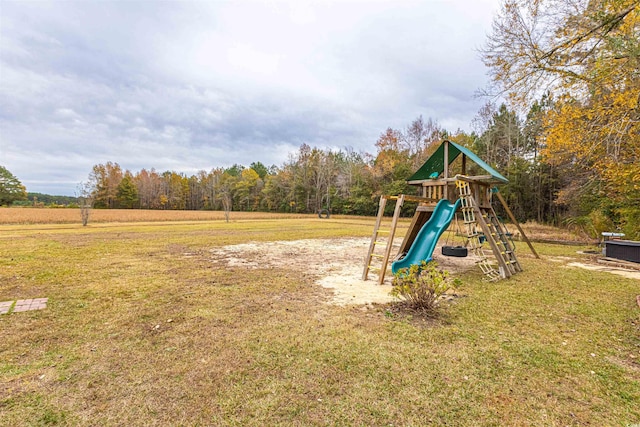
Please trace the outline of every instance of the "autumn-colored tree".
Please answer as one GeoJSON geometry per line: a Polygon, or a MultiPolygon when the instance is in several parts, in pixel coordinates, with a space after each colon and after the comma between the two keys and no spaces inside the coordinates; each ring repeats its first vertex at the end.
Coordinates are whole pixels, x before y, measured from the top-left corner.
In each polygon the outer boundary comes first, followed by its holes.
{"type": "Polygon", "coordinates": [[[158,209],[161,207],[160,198],[163,185],[162,182],[162,178],[153,168],[150,170],[143,169],[134,176],[134,182],[135,182],[139,199],[139,207],[143,209],[158,209]]]}
{"type": "Polygon", "coordinates": [[[414,171],[411,158],[411,153],[405,142],[404,135],[399,131],[389,128],[381,135],[376,143],[378,150],[377,155],[373,163],[372,172],[374,177],[375,189],[375,195],[411,194],[415,192],[414,188],[408,186],[406,181],[414,171]]]}
{"type": "Polygon", "coordinates": [[[106,164],[99,164],[94,166],[89,176],[89,182],[93,189],[92,194],[94,201],[94,206],[98,208],[112,208],[116,207],[118,186],[123,178],[123,171],[118,163],[107,162],[106,164]]]}
{"type": "Polygon", "coordinates": [[[526,105],[546,92],[568,92],[577,97],[587,97],[595,91],[602,91],[616,85],[625,86],[639,77],[640,44],[639,29],[640,2],[636,0],[504,0],[501,11],[494,20],[493,29],[482,52],[484,62],[487,66],[498,91],[511,97],[515,101],[526,105]]]}
{"type": "Polygon", "coordinates": [[[290,203],[293,199],[293,176],[289,168],[283,168],[277,170],[273,173],[266,176],[264,187],[262,191],[266,207],[269,210],[284,212],[290,211],[290,203]]]}
{"type": "Polygon", "coordinates": [[[250,168],[254,170],[263,181],[265,178],[269,173],[269,168],[268,168],[262,163],[258,161],[259,162],[253,162],[250,164],[250,168]]]}
{"type": "Polygon", "coordinates": [[[189,187],[188,180],[184,175],[173,171],[167,171],[162,174],[163,180],[163,193],[166,197],[166,202],[163,207],[166,209],[173,209],[177,210],[186,208],[186,203],[188,196],[188,191],[189,187]]]}
{"type": "Polygon", "coordinates": [[[401,131],[390,128],[388,128],[385,132],[380,135],[375,145],[378,151],[377,156],[374,162],[374,174],[380,178],[393,176],[397,168],[409,163],[410,152],[404,141],[404,137],[401,131]]]}
{"type": "Polygon", "coordinates": [[[407,127],[403,138],[406,142],[406,146],[409,150],[412,158],[412,169],[416,169],[420,167],[429,156],[436,150],[440,143],[446,136],[446,131],[440,127],[437,121],[429,118],[425,121],[421,115],[407,127]]]}
{"type": "Polygon", "coordinates": [[[215,168],[217,169],[212,169],[209,173],[200,175],[199,179],[202,193],[203,195],[203,208],[212,210],[217,208],[218,204],[217,195],[217,185],[223,172],[222,168],[215,168]]]}
{"type": "Polygon", "coordinates": [[[337,166],[337,173],[332,184],[334,191],[332,191],[331,207],[333,212],[338,213],[349,213],[372,215],[376,213],[377,208],[377,204],[373,197],[374,190],[373,179],[371,164],[374,158],[369,154],[356,152],[350,148],[347,149],[334,154],[334,160],[337,166]]]}
{"type": "Polygon", "coordinates": [[[263,187],[263,182],[256,171],[251,168],[243,169],[240,176],[235,185],[235,194],[239,204],[245,207],[246,210],[257,210],[260,202],[259,198],[260,192],[263,187]]]}
{"type": "Polygon", "coordinates": [[[570,169],[571,179],[558,199],[574,206],[582,206],[575,214],[586,214],[589,209],[605,209],[633,234],[640,234],[638,227],[633,228],[633,218],[640,214],[640,189],[637,185],[640,179],[640,3],[636,0],[541,0],[530,2],[507,0],[494,23],[493,31],[483,52],[483,58],[499,91],[521,106],[529,106],[544,93],[550,93],[553,107],[545,112],[542,138],[546,147],[543,151],[548,161],[560,168],[570,169]],[[593,195],[595,190],[598,194],[598,200],[590,204],[582,203],[593,195]]]}

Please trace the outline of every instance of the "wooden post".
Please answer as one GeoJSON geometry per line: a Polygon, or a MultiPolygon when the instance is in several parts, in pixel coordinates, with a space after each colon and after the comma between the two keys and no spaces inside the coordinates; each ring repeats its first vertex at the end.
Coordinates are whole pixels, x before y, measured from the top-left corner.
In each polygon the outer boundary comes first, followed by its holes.
{"type": "Polygon", "coordinates": [[[466,175],[466,163],[467,157],[463,152],[462,157],[462,169],[461,173],[462,175],[466,175]]]}
{"type": "Polygon", "coordinates": [[[377,216],[370,244],[365,262],[362,278],[363,282],[367,280],[371,262],[372,254],[375,247],[379,229],[384,215],[384,211],[386,204],[387,196],[382,195],[379,202],[379,207],[377,216]]]}
{"type": "Polygon", "coordinates": [[[388,239],[387,244],[384,255],[381,269],[379,273],[379,277],[378,284],[382,286],[385,277],[388,264],[395,234],[397,224],[403,204],[405,199],[405,195],[403,194],[397,199],[388,239]]]}
{"type": "MultiPolygon", "coordinates": [[[[449,165],[448,161],[449,153],[449,141],[445,140],[444,143],[444,157],[443,162],[444,164],[443,177],[445,181],[448,179],[449,175],[449,165]]],[[[444,199],[448,199],[448,187],[445,183],[444,189],[443,196],[444,199]]]]}
{"type": "Polygon", "coordinates": [[[505,210],[510,219],[515,225],[532,252],[534,256],[538,259],[540,259],[540,257],[535,250],[530,241],[523,230],[518,222],[512,212],[507,205],[506,202],[499,192],[500,191],[496,191],[495,193],[505,210]]]}

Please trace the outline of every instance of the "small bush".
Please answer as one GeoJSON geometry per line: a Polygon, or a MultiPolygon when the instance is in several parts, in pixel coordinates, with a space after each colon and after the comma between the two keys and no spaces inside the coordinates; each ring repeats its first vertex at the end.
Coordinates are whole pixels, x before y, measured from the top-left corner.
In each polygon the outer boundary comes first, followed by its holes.
{"type": "Polygon", "coordinates": [[[438,269],[437,263],[422,261],[421,265],[413,265],[409,268],[404,268],[397,272],[393,280],[393,288],[389,294],[395,297],[404,300],[410,308],[418,310],[429,311],[433,311],[437,305],[440,298],[458,279],[450,279],[448,271],[438,269]]]}

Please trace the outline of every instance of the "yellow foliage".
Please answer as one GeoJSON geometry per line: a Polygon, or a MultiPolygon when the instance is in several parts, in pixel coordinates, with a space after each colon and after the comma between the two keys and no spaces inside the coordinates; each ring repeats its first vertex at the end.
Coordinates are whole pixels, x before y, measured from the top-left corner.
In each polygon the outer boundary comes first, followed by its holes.
{"type": "Polygon", "coordinates": [[[628,84],[626,89],[620,92],[596,93],[587,102],[583,103],[569,97],[564,97],[558,100],[554,109],[550,110],[545,117],[545,130],[546,148],[544,152],[550,162],[557,164],[573,164],[578,168],[594,172],[598,178],[604,181],[608,195],[614,199],[627,202],[636,200],[640,201],[640,106],[637,102],[640,98],[640,84],[628,84]]]}

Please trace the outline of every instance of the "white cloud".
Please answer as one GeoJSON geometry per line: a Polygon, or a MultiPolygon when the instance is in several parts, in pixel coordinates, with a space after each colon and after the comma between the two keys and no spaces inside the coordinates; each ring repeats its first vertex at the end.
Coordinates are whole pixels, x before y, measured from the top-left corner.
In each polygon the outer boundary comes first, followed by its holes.
{"type": "Polygon", "coordinates": [[[274,1],[168,2],[3,2],[0,27],[0,161],[33,191],[54,190],[72,195],[76,183],[85,179],[94,164],[114,161],[129,169],[152,168],[185,172],[239,163],[248,166],[252,161],[280,165],[303,143],[325,147],[346,147],[373,152],[375,140],[387,126],[402,128],[419,115],[435,119],[450,130],[467,128],[482,101],[473,98],[474,91],[485,84],[485,73],[474,49],[481,44],[499,0],[470,2],[462,0],[404,1],[286,2],[274,1]]]}

